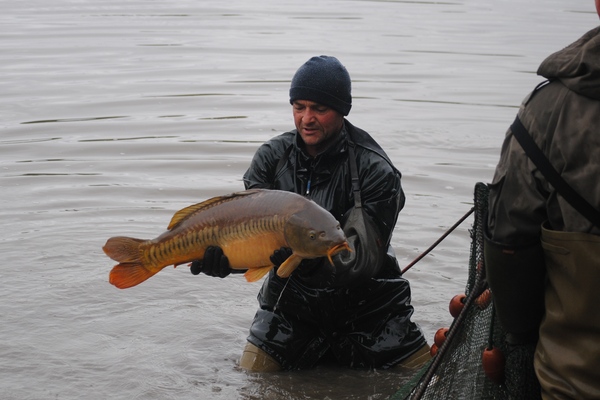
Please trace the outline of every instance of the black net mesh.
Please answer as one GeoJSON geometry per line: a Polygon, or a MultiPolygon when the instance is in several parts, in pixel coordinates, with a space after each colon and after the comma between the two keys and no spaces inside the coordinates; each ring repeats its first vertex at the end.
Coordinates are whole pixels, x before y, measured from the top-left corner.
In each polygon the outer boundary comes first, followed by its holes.
{"type": "Polygon", "coordinates": [[[492,297],[486,282],[483,255],[483,236],[487,212],[488,186],[479,182],[475,187],[474,201],[475,219],[471,233],[472,241],[467,284],[465,290],[464,307],[452,324],[443,343],[430,363],[407,384],[391,397],[392,400],[415,399],[540,399],[539,385],[533,371],[533,357],[534,345],[528,346],[506,347],[504,340],[505,334],[495,316],[492,297]],[[499,378],[500,383],[495,383],[483,372],[482,357],[484,350],[497,347],[504,356],[505,368],[498,371],[505,379],[499,378]]]}

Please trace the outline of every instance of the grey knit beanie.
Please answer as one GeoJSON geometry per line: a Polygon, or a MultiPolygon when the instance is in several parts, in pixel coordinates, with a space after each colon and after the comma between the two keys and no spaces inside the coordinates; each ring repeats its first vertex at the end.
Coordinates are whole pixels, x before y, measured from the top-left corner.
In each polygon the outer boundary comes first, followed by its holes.
{"type": "Polygon", "coordinates": [[[348,72],[345,67],[341,64],[337,58],[329,56],[322,55],[313,57],[300,67],[295,74],[292,80],[290,90],[290,104],[297,100],[308,100],[331,107],[345,116],[347,116],[352,106],[351,87],[351,80],[348,72]]]}

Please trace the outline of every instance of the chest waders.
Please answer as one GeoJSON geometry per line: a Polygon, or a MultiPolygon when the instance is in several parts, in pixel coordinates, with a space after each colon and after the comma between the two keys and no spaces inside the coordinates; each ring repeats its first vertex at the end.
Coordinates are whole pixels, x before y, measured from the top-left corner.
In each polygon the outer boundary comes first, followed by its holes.
{"type": "MultiPolygon", "coordinates": [[[[354,368],[390,368],[406,361],[416,366],[418,360],[413,359],[426,344],[422,331],[410,319],[414,310],[410,303],[410,285],[401,277],[398,265],[390,272],[380,267],[388,267],[386,260],[396,261],[383,252],[383,261],[378,259],[387,245],[380,237],[379,233],[366,211],[367,205],[361,195],[359,167],[367,164],[368,156],[369,148],[358,146],[349,137],[347,143],[350,149],[339,157],[336,171],[340,174],[334,182],[343,183],[345,197],[354,196],[353,201],[344,203],[341,220],[344,231],[354,251],[340,253],[334,257],[334,268],[325,259],[322,266],[302,265],[290,278],[283,280],[270,272],[258,295],[259,308],[253,320],[247,340],[250,344],[244,352],[242,367],[253,370],[269,370],[273,367],[291,370],[312,368],[325,358],[334,358],[339,365],[354,368]]],[[[295,146],[288,143],[273,173],[275,183],[286,180],[288,190],[294,188],[291,178],[296,182],[295,146]]],[[[319,194],[333,193],[340,188],[322,185],[319,194]]],[[[295,190],[305,190],[296,183],[295,190]]],[[[364,181],[365,187],[373,182],[364,181]]]]}
{"type": "MultiPolygon", "coordinates": [[[[240,367],[246,370],[257,372],[273,372],[281,370],[282,366],[272,357],[266,352],[248,341],[245,347],[239,362],[240,367]]],[[[361,199],[359,182],[354,151],[354,144],[352,143],[349,153],[349,160],[355,204],[346,221],[351,227],[350,231],[354,232],[357,229],[365,232],[365,225],[361,199]]],[[[280,171],[291,153],[292,145],[286,149],[278,163],[275,172],[275,176],[280,171]]],[[[296,174],[296,168],[294,168],[294,181],[296,182],[295,176],[296,174]]]]}
{"type": "Polygon", "coordinates": [[[600,280],[600,236],[583,233],[554,231],[542,227],[542,245],[545,255],[547,279],[545,294],[546,312],[540,327],[540,335],[536,350],[534,366],[541,385],[543,398],[552,399],[558,398],[591,399],[600,397],[600,291],[598,287],[600,280]]]}

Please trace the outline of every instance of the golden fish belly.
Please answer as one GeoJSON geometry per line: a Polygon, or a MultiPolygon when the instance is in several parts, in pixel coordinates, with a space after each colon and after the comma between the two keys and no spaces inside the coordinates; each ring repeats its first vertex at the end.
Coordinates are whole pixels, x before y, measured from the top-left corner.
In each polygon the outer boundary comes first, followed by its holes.
{"type": "Polygon", "coordinates": [[[276,249],[286,246],[285,240],[283,239],[283,235],[271,234],[259,234],[241,241],[236,240],[220,243],[224,253],[228,258],[231,268],[236,269],[242,269],[260,267],[271,265],[270,257],[276,249]]]}
{"type": "Polygon", "coordinates": [[[154,268],[161,269],[169,265],[176,265],[186,263],[203,258],[206,248],[210,246],[220,246],[227,257],[231,268],[240,269],[259,267],[270,265],[269,258],[275,249],[286,245],[282,224],[277,222],[277,218],[263,218],[251,219],[232,225],[203,226],[199,224],[168,232],[142,245],[142,251],[145,263],[154,268]]]}

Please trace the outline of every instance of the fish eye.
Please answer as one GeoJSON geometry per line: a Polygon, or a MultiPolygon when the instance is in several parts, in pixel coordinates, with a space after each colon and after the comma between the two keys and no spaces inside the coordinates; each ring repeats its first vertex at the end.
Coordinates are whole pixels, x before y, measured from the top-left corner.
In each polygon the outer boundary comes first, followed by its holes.
{"type": "Polygon", "coordinates": [[[311,240],[315,240],[316,238],[316,233],[314,231],[310,231],[312,232],[309,232],[309,237],[311,240]]]}

